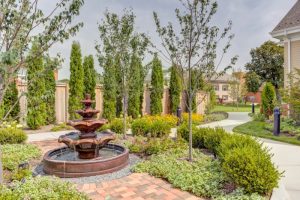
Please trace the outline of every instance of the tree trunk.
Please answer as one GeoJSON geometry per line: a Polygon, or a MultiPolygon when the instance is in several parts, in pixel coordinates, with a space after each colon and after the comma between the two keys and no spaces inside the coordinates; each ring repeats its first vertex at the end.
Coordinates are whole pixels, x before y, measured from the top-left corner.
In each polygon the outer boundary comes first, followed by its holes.
{"type": "Polygon", "coordinates": [[[279,89],[279,87],[277,86],[275,86],[275,90],[277,102],[280,104],[282,99],[281,100],[281,95],[279,89]]]}

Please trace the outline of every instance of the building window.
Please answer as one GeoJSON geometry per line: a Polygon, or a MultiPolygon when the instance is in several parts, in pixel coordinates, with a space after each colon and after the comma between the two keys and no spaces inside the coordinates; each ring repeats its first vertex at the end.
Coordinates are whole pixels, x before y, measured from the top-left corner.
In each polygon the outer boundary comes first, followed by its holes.
{"type": "Polygon", "coordinates": [[[222,85],[222,91],[228,91],[228,85],[222,85]]]}
{"type": "Polygon", "coordinates": [[[222,98],[225,102],[226,101],[228,100],[228,95],[223,95],[222,98]]]}
{"type": "Polygon", "coordinates": [[[214,89],[215,91],[219,91],[219,85],[214,85],[214,89]]]}

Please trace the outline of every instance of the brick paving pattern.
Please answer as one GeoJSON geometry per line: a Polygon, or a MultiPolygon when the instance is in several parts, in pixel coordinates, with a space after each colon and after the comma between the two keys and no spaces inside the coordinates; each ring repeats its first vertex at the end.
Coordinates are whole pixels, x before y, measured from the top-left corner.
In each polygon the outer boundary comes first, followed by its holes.
{"type": "Polygon", "coordinates": [[[78,190],[87,193],[89,197],[93,200],[199,200],[200,198],[196,197],[189,193],[173,188],[170,184],[163,180],[158,178],[153,177],[147,174],[134,173],[123,178],[101,183],[84,184],[78,185],[78,190]]]}
{"type": "MultiPolygon", "coordinates": [[[[169,183],[161,179],[153,177],[147,174],[134,173],[130,175],[122,178],[104,182],[98,183],[83,184],[77,185],[79,191],[87,193],[89,197],[93,200],[200,200],[200,198],[196,197],[189,193],[172,187],[169,183]]],[[[57,140],[50,140],[48,141],[31,142],[31,144],[35,144],[42,150],[43,154],[50,150],[66,145],[57,142],[57,140]]]]}

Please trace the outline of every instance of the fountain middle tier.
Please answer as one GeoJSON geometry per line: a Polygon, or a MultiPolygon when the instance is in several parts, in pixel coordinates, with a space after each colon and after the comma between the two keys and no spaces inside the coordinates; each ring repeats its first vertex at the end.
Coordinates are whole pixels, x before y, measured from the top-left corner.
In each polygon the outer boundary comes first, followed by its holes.
{"type": "Polygon", "coordinates": [[[78,133],[74,132],[64,135],[60,136],[58,140],[59,143],[63,143],[67,145],[70,148],[78,152],[78,157],[81,159],[92,159],[96,158],[100,156],[101,158],[101,155],[99,155],[99,149],[103,148],[106,145],[112,140],[113,140],[117,139],[114,133],[107,131],[103,131],[105,132],[92,133],[96,135],[94,136],[96,137],[90,138],[81,139],[81,133],[78,133]]]}

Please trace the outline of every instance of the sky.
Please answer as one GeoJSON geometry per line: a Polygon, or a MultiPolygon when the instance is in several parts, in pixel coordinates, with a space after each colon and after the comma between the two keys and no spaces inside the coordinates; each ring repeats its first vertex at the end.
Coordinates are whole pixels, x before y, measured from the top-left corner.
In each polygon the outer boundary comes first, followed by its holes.
{"type": "MultiPolygon", "coordinates": [[[[80,12],[80,16],[76,17],[74,22],[83,22],[84,26],[75,36],[66,41],[62,44],[55,44],[50,50],[50,55],[56,55],[58,52],[65,60],[59,71],[59,79],[69,78],[69,64],[71,47],[72,41],[77,41],[81,44],[82,55],[85,56],[92,54],[95,60],[95,67],[98,72],[102,71],[97,60],[97,53],[95,49],[96,42],[100,41],[98,29],[98,25],[103,18],[105,10],[122,15],[124,8],[131,8],[136,16],[136,31],[145,33],[150,37],[152,42],[160,48],[160,40],[157,34],[153,18],[153,11],[157,12],[163,24],[168,22],[177,23],[174,10],[180,6],[179,0],[85,0],[85,3],[80,12]]],[[[220,67],[224,67],[228,64],[227,60],[238,54],[239,58],[235,68],[238,69],[243,69],[245,64],[251,60],[249,53],[251,49],[259,46],[264,42],[273,38],[269,34],[294,4],[298,0],[218,0],[218,10],[213,19],[213,24],[224,28],[231,19],[233,23],[232,33],[236,34],[231,44],[232,45],[223,62],[220,67]]],[[[49,13],[55,5],[56,0],[40,0],[40,7],[45,13],[49,13]]],[[[144,61],[146,63],[151,60],[151,56],[147,56],[144,61]]],[[[165,67],[169,67],[167,63],[163,62],[165,67]]]]}

